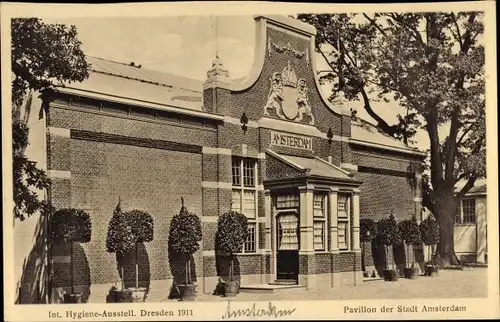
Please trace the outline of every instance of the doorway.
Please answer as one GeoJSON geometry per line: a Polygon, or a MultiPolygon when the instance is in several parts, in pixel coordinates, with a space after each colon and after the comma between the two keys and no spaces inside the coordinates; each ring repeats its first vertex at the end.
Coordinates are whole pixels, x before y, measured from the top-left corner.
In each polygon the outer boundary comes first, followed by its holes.
{"type": "Polygon", "coordinates": [[[299,247],[300,243],[299,236],[299,221],[297,213],[294,211],[279,213],[276,218],[276,226],[277,232],[276,236],[277,254],[277,281],[298,281],[299,265],[299,247]]]}

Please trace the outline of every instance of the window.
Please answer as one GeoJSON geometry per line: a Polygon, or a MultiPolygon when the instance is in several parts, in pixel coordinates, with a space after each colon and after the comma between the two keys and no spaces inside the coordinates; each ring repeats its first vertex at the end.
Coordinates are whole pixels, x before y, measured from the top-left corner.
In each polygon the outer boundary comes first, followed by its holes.
{"type": "Polygon", "coordinates": [[[349,204],[349,196],[346,194],[338,194],[338,202],[337,206],[338,212],[338,248],[341,250],[349,250],[349,213],[350,209],[349,204]]]}
{"type": "Polygon", "coordinates": [[[460,224],[462,222],[461,215],[461,210],[460,203],[461,202],[457,203],[455,214],[455,222],[456,224],[460,224]]]}
{"type": "Polygon", "coordinates": [[[475,223],[476,219],[475,212],[475,199],[463,199],[462,201],[463,219],[463,223],[475,223]]]}
{"type": "Polygon", "coordinates": [[[320,251],[325,250],[326,238],[325,230],[326,226],[325,222],[326,222],[326,194],[314,194],[313,201],[313,205],[314,221],[313,225],[314,237],[314,249],[320,251]]]}
{"type": "Polygon", "coordinates": [[[256,221],[257,215],[257,200],[256,196],[257,190],[256,170],[257,164],[255,160],[239,158],[233,158],[232,163],[232,196],[231,209],[243,213],[248,219],[248,227],[249,235],[244,244],[243,253],[249,253],[256,252],[257,246],[257,225],[256,221]]]}
{"type": "Polygon", "coordinates": [[[276,201],[276,207],[279,209],[295,208],[299,207],[299,196],[297,195],[286,195],[284,196],[277,196],[276,201]]]}

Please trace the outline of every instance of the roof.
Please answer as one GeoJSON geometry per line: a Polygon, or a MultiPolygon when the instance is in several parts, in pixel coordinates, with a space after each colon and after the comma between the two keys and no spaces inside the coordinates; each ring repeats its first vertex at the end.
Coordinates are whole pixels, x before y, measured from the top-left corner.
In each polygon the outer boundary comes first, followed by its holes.
{"type": "MultiPolygon", "coordinates": [[[[86,55],[86,60],[91,64],[91,72],[89,78],[81,82],[64,84],[66,91],[78,95],[83,95],[87,93],[103,98],[115,99],[128,101],[132,100],[164,106],[176,107],[194,111],[203,112],[202,100],[203,96],[203,82],[199,80],[149,69],[138,66],[86,55]]],[[[357,117],[351,121],[351,143],[372,146],[379,148],[395,150],[401,152],[423,155],[425,154],[382,132],[374,125],[357,117]]],[[[242,82],[245,78],[235,79],[235,82],[242,82]]]]}
{"type": "Polygon", "coordinates": [[[351,143],[358,143],[355,141],[370,143],[380,148],[393,148],[393,150],[398,150],[401,152],[424,155],[425,153],[409,146],[402,142],[383,132],[374,125],[358,117],[351,119],[351,143]]]}
{"type": "Polygon", "coordinates": [[[311,158],[294,156],[286,155],[279,154],[269,149],[265,151],[278,159],[283,162],[289,165],[298,170],[306,172],[307,176],[316,176],[334,179],[351,179],[350,173],[320,158],[316,157],[311,158]]]}
{"type": "Polygon", "coordinates": [[[86,59],[91,65],[91,72],[89,78],[82,82],[76,83],[65,84],[66,88],[107,95],[118,98],[130,98],[142,101],[202,111],[202,82],[184,77],[161,72],[95,57],[87,56],[86,59]]]}
{"type": "MultiPolygon", "coordinates": [[[[466,194],[466,196],[471,195],[485,195],[486,193],[487,188],[485,183],[477,186],[472,187],[466,194]]],[[[455,192],[457,192],[464,186],[458,186],[455,190],[455,192]]]]}

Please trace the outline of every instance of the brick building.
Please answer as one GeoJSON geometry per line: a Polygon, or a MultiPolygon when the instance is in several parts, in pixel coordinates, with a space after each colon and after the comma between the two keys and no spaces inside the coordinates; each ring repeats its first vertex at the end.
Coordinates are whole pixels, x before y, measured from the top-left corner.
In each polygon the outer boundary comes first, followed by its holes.
{"type": "MultiPolygon", "coordinates": [[[[170,220],[179,210],[182,196],[189,210],[201,216],[203,225],[202,249],[195,255],[195,272],[201,292],[212,293],[220,276],[225,276],[224,257],[216,249],[217,216],[233,208],[248,216],[250,235],[237,259],[236,271],[241,279],[241,285],[264,284],[279,280],[291,280],[308,288],[331,287],[359,283],[362,279],[359,219],[365,217],[377,219],[393,211],[399,221],[421,211],[418,163],[426,155],[379,132],[373,125],[354,117],[342,102],[330,102],[321,91],[315,68],[315,28],[291,18],[271,16],[256,16],[256,50],[252,70],[246,79],[232,81],[220,58],[215,59],[204,83],[135,66],[89,57],[93,70],[88,81],[60,87],[49,103],[34,97],[30,102],[30,123],[38,125],[30,133],[30,137],[46,137],[45,141],[31,149],[54,182],[47,196],[56,207],[78,207],[90,212],[93,221],[92,242],[81,246],[74,275],[77,287],[91,295],[90,301],[102,302],[110,285],[119,281],[115,255],[106,253],[105,241],[108,223],[120,196],[123,210],[138,209],[149,212],[155,220],[154,240],[143,247],[141,254],[141,280],[153,289],[169,289],[174,272],[166,252],[170,220]]],[[[63,246],[51,253],[53,302],[68,285],[68,255],[63,246]]]]}

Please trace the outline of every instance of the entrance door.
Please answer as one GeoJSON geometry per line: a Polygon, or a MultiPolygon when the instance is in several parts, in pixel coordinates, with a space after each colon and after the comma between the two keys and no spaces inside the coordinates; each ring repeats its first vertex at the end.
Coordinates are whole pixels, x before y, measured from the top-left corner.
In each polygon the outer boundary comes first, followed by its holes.
{"type": "Polygon", "coordinates": [[[298,280],[299,264],[299,259],[298,255],[299,247],[299,220],[296,212],[286,212],[278,215],[276,219],[277,225],[277,280],[298,280]]]}

